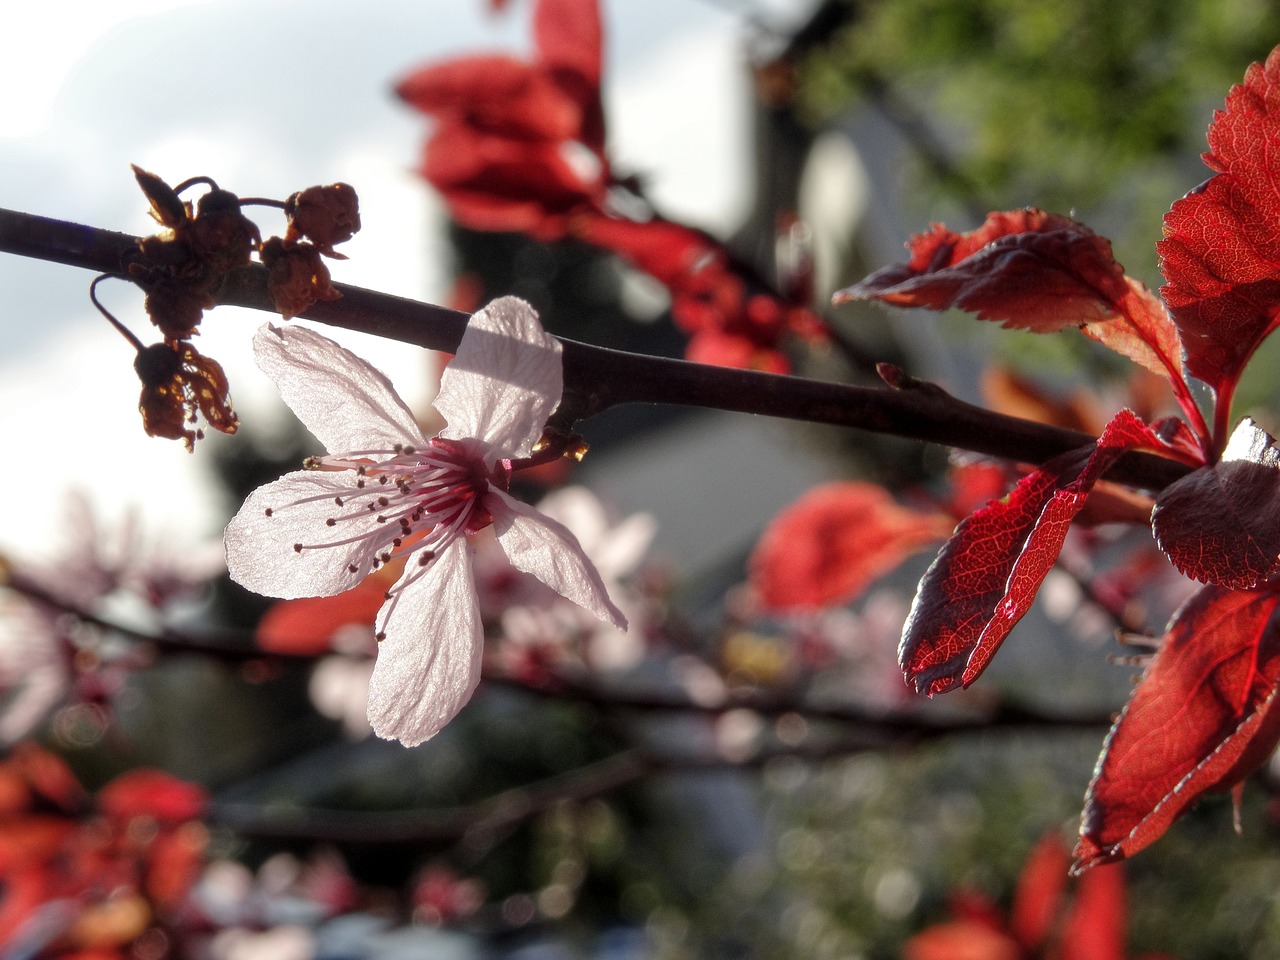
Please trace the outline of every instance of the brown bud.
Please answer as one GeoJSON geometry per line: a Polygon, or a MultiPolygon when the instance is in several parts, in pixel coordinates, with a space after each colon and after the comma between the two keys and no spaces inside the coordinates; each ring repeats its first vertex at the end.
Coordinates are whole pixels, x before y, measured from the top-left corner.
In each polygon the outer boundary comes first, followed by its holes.
{"type": "Polygon", "coordinates": [[[215,189],[202,196],[196,205],[196,215],[187,230],[192,248],[205,265],[216,274],[222,274],[249,264],[253,251],[261,241],[259,230],[241,211],[238,197],[230,191],[215,189]]]}
{"type": "Polygon", "coordinates": [[[270,237],[261,245],[260,256],[268,271],[268,289],[278,310],[284,319],[290,319],[300,314],[318,300],[332,300],[340,298],[341,294],[332,286],[328,270],[321,259],[319,249],[311,244],[293,242],[277,237],[270,237]]]}
{"type": "Polygon", "coordinates": [[[349,240],[361,227],[358,206],[358,198],[353,187],[344,183],[335,183],[325,186],[313,186],[293,194],[285,201],[285,213],[289,220],[286,240],[295,241],[305,238],[313,242],[323,255],[336,259],[346,259],[333,250],[333,245],[349,240]]]}
{"type": "Polygon", "coordinates": [[[211,427],[227,434],[236,433],[239,421],[231,406],[228,381],[220,365],[210,358],[204,357],[189,343],[178,341],[153,344],[138,352],[134,366],[143,386],[139,406],[147,435],[183,440],[189,451],[194,449],[194,442],[203,434],[194,426],[200,413],[211,427]]]}

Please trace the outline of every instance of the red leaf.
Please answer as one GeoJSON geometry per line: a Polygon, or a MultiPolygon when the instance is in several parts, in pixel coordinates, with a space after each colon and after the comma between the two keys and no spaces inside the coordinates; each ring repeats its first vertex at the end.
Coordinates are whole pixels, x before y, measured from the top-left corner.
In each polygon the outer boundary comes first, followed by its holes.
{"type": "Polygon", "coordinates": [[[589,147],[604,166],[608,165],[605,153],[606,126],[600,91],[602,68],[603,33],[598,0],[540,0],[534,12],[534,35],[541,65],[566,97],[578,107],[580,118],[574,138],[589,147]]]}
{"type": "Polygon", "coordinates": [[[899,506],[883,488],[868,483],[844,482],[824,484],[811,490],[775,517],[752,553],[749,564],[750,578],[765,605],[777,611],[822,607],[849,600],[862,592],[870,582],[891,570],[923,546],[948,536],[955,522],[944,514],[918,512],[899,506]]]}
{"type": "Polygon", "coordinates": [[[396,87],[397,94],[411,106],[430,115],[463,120],[474,128],[506,137],[557,141],[575,137],[580,129],[582,112],[560,89],[546,73],[521,60],[506,55],[481,55],[448,61],[418,69],[401,80],[396,87]]]}
{"type": "Polygon", "coordinates": [[[1141,285],[1127,278],[1113,256],[1110,243],[1073,219],[1032,209],[991,214],[981,228],[961,235],[936,224],[930,232],[913,237],[907,245],[912,255],[908,264],[885,268],[833,296],[834,305],[857,299],[877,299],[896,306],[940,310],[955,306],[1010,327],[1042,333],[1055,332],[1069,326],[1093,326],[1090,336],[1164,376],[1178,375],[1181,350],[1172,324],[1162,307],[1141,285]]]}
{"type": "Polygon", "coordinates": [[[1192,374],[1228,396],[1250,356],[1276,324],[1280,301],[1280,164],[1273,146],[1280,138],[1280,50],[1275,49],[1264,64],[1252,64],[1242,83],[1230,89],[1225,110],[1217,111],[1208,132],[1209,150],[1203,160],[1219,174],[1174,204],[1164,220],[1164,239],[1156,245],[1166,283],[1162,290],[1187,349],[1187,365],[1192,374]]]}
{"type": "Polygon", "coordinates": [[[1121,269],[1111,255],[1109,243],[1072,219],[1034,209],[991,214],[979,229],[960,235],[936,223],[929,233],[916,235],[907,244],[912,256],[906,265],[885,268],[833,296],[833,304],[856,299],[878,299],[897,306],[942,310],[953,306],[976,313],[980,318],[1001,321],[1007,326],[1046,332],[1111,317],[1116,302],[1128,292],[1121,269]]]}
{"type": "Polygon", "coordinates": [[[573,72],[597,88],[601,80],[603,36],[598,0],[539,0],[534,12],[534,36],[541,63],[554,70],[565,70],[573,72]]]}
{"type": "Polygon", "coordinates": [[[1021,871],[1010,912],[1009,927],[1028,954],[1036,953],[1046,942],[1055,925],[1065,890],[1068,875],[1069,855],[1059,834],[1055,832],[1043,836],[1028,856],[1021,871]]]}
{"type": "Polygon", "coordinates": [[[1180,572],[1193,579],[1234,589],[1247,589],[1257,585],[1272,573],[1280,556],[1280,453],[1274,446],[1275,440],[1248,418],[1239,423],[1219,463],[1198,469],[1167,487],[1157,499],[1151,522],[1158,544],[1180,572]]]}
{"type": "Polygon", "coordinates": [[[1087,324],[1080,329],[1084,334],[1151,371],[1166,378],[1183,374],[1182,345],[1177,329],[1164,303],[1142,284],[1126,276],[1129,290],[1119,304],[1117,314],[1108,319],[1087,324]]]}
{"type": "Polygon", "coordinates": [[[574,222],[574,235],[585,242],[611,250],[669,287],[683,284],[700,272],[705,272],[718,259],[717,245],[704,234],[678,223],[659,221],[640,222],[603,216],[588,216],[574,222]]]}
{"type": "Polygon", "coordinates": [[[601,184],[586,180],[569,165],[556,143],[530,142],[488,135],[462,123],[442,122],[429,140],[422,175],[444,195],[454,219],[475,230],[525,231],[547,240],[563,235],[565,216],[575,210],[594,205],[601,184]]]}
{"type": "Polygon", "coordinates": [[[957,920],[930,927],[912,937],[903,945],[902,960],[1020,960],[1023,956],[1016,941],[1006,933],[969,920],[957,920]]]}
{"type": "Polygon", "coordinates": [[[1280,710],[1275,709],[1280,669],[1280,622],[1275,615],[1280,596],[1276,591],[1233,591],[1216,585],[1202,588],[1174,617],[1155,658],[1108,736],[1086,799],[1080,839],[1075,849],[1076,871],[1126,858],[1158,839],[1204,792],[1228,790],[1266,760],[1280,738],[1280,710]]]}
{"type": "Polygon", "coordinates": [[[149,816],[161,821],[175,823],[194,819],[201,816],[207,803],[207,795],[201,787],[157,770],[147,769],[136,769],[115,778],[98,793],[97,801],[100,808],[106,815],[125,820],[140,816],[149,816]]]}
{"type": "Polygon", "coordinates": [[[385,600],[386,591],[395,581],[404,568],[401,562],[395,561],[367,577],[356,587],[333,596],[281,601],[274,604],[260,620],[256,633],[257,644],[263,650],[276,653],[306,655],[320,655],[332,651],[332,638],[341,628],[349,626],[367,626],[372,641],[372,628],[377,614],[385,600]]]}
{"type": "Polygon", "coordinates": [[[1138,447],[1162,448],[1159,439],[1132,413],[1123,409],[1107,426],[1095,447],[1074,451],[1055,458],[1027,476],[1002,500],[993,501],[962,522],[922,579],[905,627],[899,653],[906,680],[920,692],[935,694],[972,683],[985,668],[1006,636],[1031,606],[1040,585],[1057,558],[1072,519],[1081,511],[1095,482],[1123,452],[1138,447]]]}
{"type": "Polygon", "coordinates": [[[1125,960],[1125,929],[1127,912],[1124,873],[1119,865],[1090,871],[1079,881],[1073,903],[1062,924],[1060,957],[1064,960],[1125,960]]]}

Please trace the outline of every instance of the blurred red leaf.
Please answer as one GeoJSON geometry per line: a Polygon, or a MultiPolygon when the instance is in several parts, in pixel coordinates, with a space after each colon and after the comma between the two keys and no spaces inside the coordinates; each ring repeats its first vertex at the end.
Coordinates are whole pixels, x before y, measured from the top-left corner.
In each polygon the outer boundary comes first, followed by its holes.
{"type": "Polygon", "coordinates": [[[13,747],[6,765],[19,773],[33,792],[46,800],[50,801],[63,811],[75,811],[84,804],[86,796],[83,788],[63,759],[57,755],[33,742],[22,742],[13,747]]]}
{"type": "Polygon", "coordinates": [[[534,12],[534,35],[541,62],[567,98],[577,105],[580,115],[576,138],[603,159],[605,140],[605,123],[600,94],[602,74],[603,31],[598,0],[540,0],[534,12]]]}
{"type": "Polygon", "coordinates": [[[1004,499],[987,504],[961,523],[922,579],[905,627],[899,653],[905,679],[920,692],[935,694],[972,683],[985,668],[1008,633],[1032,605],[1039,586],[1057,558],[1071,521],[1085,505],[1092,487],[1106,469],[1126,451],[1137,447],[1162,448],[1159,438],[1131,412],[1123,409],[1107,426],[1096,445],[1056,457],[1022,479],[1004,499]]]}
{"type": "Polygon", "coordinates": [[[281,601],[273,604],[260,621],[256,633],[257,644],[263,651],[295,655],[321,655],[332,651],[332,638],[341,628],[354,625],[368,626],[371,641],[373,623],[386,598],[386,592],[403,569],[403,564],[398,561],[387,565],[364,580],[354,588],[332,596],[281,601]]]}
{"type": "Polygon", "coordinates": [[[954,518],[942,513],[920,513],[901,506],[881,487],[866,482],[829,483],[812,489],[773,519],[750,557],[749,576],[765,605],[775,610],[813,609],[846,601],[860,594],[873,580],[898,566],[910,554],[951,534],[954,518]]]}
{"type": "Polygon", "coordinates": [[[1277,683],[1280,679],[1280,632],[1275,614],[1280,591],[1237,591],[1206,585],[1175,616],[1153,661],[1109,734],[1087,795],[1079,841],[1075,850],[1077,871],[1128,857],[1153,842],[1205,792],[1229,790],[1262,763],[1280,740],[1280,712],[1276,708],[1277,683]]]}
{"type": "Polygon", "coordinates": [[[910,939],[902,952],[905,960],[1020,960],[1037,956],[1063,960],[1123,960],[1125,953],[1125,926],[1127,913],[1124,872],[1119,866],[1088,872],[1075,886],[1074,895],[1068,898],[1067,888],[1069,855],[1059,835],[1046,833],[1029,854],[1020,874],[1007,927],[985,898],[962,894],[951,898],[955,920],[929,928],[910,939]]]}
{"type": "Polygon", "coordinates": [[[507,55],[494,54],[466,57],[430,65],[415,70],[396,84],[396,94],[408,104],[425,113],[465,122],[478,130],[514,138],[558,140],[573,138],[581,126],[581,109],[565,96],[547,73],[526,62],[507,55]]]}
{"type": "Polygon", "coordinates": [[[523,231],[542,239],[556,239],[564,235],[566,214],[593,204],[598,185],[587,181],[569,164],[558,144],[548,141],[530,141],[489,135],[465,123],[442,120],[428,142],[421,172],[443,195],[455,220],[475,230],[523,231]]]}
{"type": "Polygon", "coordinates": [[[164,822],[175,823],[195,819],[202,814],[207,803],[207,795],[201,787],[157,770],[142,768],[130,771],[114,779],[100,790],[97,797],[99,808],[109,816],[125,820],[140,816],[148,816],[164,822]]]}
{"type": "Polygon", "coordinates": [[[575,73],[585,81],[598,86],[602,72],[603,31],[599,11],[599,0],[539,0],[535,9],[533,23],[534,37],[540,61],[550,69],[575,73]]]}
{"type": "Polygon", "coordinates": [[[1023,956],[1018,944],[1008,933],[971,920],[956,920],[930,927],[910,938],[904,945],[902,954],[903,960],[1022,960],[1023,956]]]}
{"type": "Polygon", "coordinates": [[[1167,377],[1179,374],[1182,354],[1175,330],[1162,305],[1145,288],[1126,277],[1107,240],[1072,219],[1030,208],[1024,210],[992,213],[981,227],[968,233],[956,233],[939,224],[907,242],[911,257],[906,264],[884,268],[832,296],[834,304],[863,299],[876,299],[900,307],[914,307],[938,310],[956,307],[1010,327],[1042,333],[1056,332],[1068,326],[1086,327],[1086,332],[1112,349],[1167,377]]]}
{"type": "Polygon", "coordinates": [[[1060,836],[1056,832],[1044,835],[1028,855],[1019,877],[1012,904],[1009,921],[1010,930],[1026,950],[1031,951],[1045,943],[1057,920],[1066,888],[1070,858],[1060,836]]]}
{"type": "Polygon", "coordinates": [[[1196,580],[1239,590],[1255,587],[1274,571],[1280,551],[1280,451],[1275,450],[1273,438],[1247,418],[1238,425],[1219,463],[1198,469],[1167,487],[1157,498],[1151,521],[1158,544],[1182,574],[1196,580]]]}
{"type": "Polygon", "coordinates": [[[428,141],[421,173],[443,195],[456,222],[477,230],[527,232],[544,241],[563,237],[567,212],[602,209],[609,167],[604,152],[605,126],[599,91],[602,35],[597,0],[540,0],[534,11],[535,57],[529,62],[501,54],[473,56],[418,68],[396,85],[397,94],[413,107],[439,120],[428,141]],[[576,147],[581,163],[571,161],[576,147]]]}
{"type": "Polygon", "coordinates": [[[1076,888],[1076,895],[1062,923],[1061,944],[1061,960],[1125,960],[1125,931],[1127,912],[1125,881],[1123,869],[1115,865],[1090,871],[1082,877],[1076,888]]]}
{"type": "Polygon", "coordinates": [[[1243,83],[1230,89],[1224,110],[1217,111],[1207,133],[1210,150],[1203,160],[1219,174],[1175,203],[1164,219],[1164,238],[1156,245],[1166,285],[1161,289],[1186,346],[1188,368],[1193,375],[1215,387],[1224,403],[1250,356],[1280,318],[1280,178],[1274,146],[1280,136],[1280,51],[1277,47],[1263,65],[1255,63],[1247,71],[1243,83]]]}

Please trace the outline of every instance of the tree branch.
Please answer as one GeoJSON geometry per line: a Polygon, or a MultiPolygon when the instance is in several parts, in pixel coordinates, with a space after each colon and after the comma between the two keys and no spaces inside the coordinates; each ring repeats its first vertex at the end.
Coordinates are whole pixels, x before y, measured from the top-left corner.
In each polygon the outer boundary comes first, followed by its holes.
{"type": "MultiPolygon", "coordinates": [[[[661,403],[704,407],[843,426],[946,445],[1014,461],[1040,463],[1062,453],[1091,444],[1095,439],[1087,434],[1003,415],[960,401],[939,388],[907,379],[901,388],[851,386],[616,351],[564,339],[565,397],[554,421],[563,427],[624,403],[661,403]]],[[[442,351],[455,352],[468,318],[458,311],[337,283],[342,299],[314,304],[302,317],[442,351]]],[[[0,251],[61,263],[103,273],[116,273],[138,239],[126,234],[0,209],[0,251]]],[[[1129,453],[1110,470],[1107,478],[1136,487],[1158,490],[1189,472],[1189,467],[1154,455],[1129,453]]],[[[267,289],[266,269],[256,264],[231,273],[216,294],[220,303],[276,312],[267,289]]]]}

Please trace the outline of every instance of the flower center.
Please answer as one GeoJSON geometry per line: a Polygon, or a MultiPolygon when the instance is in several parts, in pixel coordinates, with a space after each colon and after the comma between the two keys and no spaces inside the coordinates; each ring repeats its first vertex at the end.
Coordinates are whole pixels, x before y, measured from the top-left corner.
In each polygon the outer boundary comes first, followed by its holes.
{"type": "Polygon", "coordinates": [[[471,442],[436,438],[424,449],[397,445],[393,450],[369,450],[307,458],[305,469],[336,473],[326,492],[277,508],[265,508],[267,517],[293,506],[331,499],[336,510],[323,521],[338,534],[345,525],[355,528],[351,535],[321,542],[292,544],[295,552],[364,544],[368,551],[362,561],[348,562],[349,573],[367,572],[414,554],[417,564],[386,597],[394,601],[399,591],[425,573],[432,561],[457,538],[478,532],[494,520],[482,501],[491,484],[506,490],[511,473],[504,463],[490,471],[471,442]]]}

